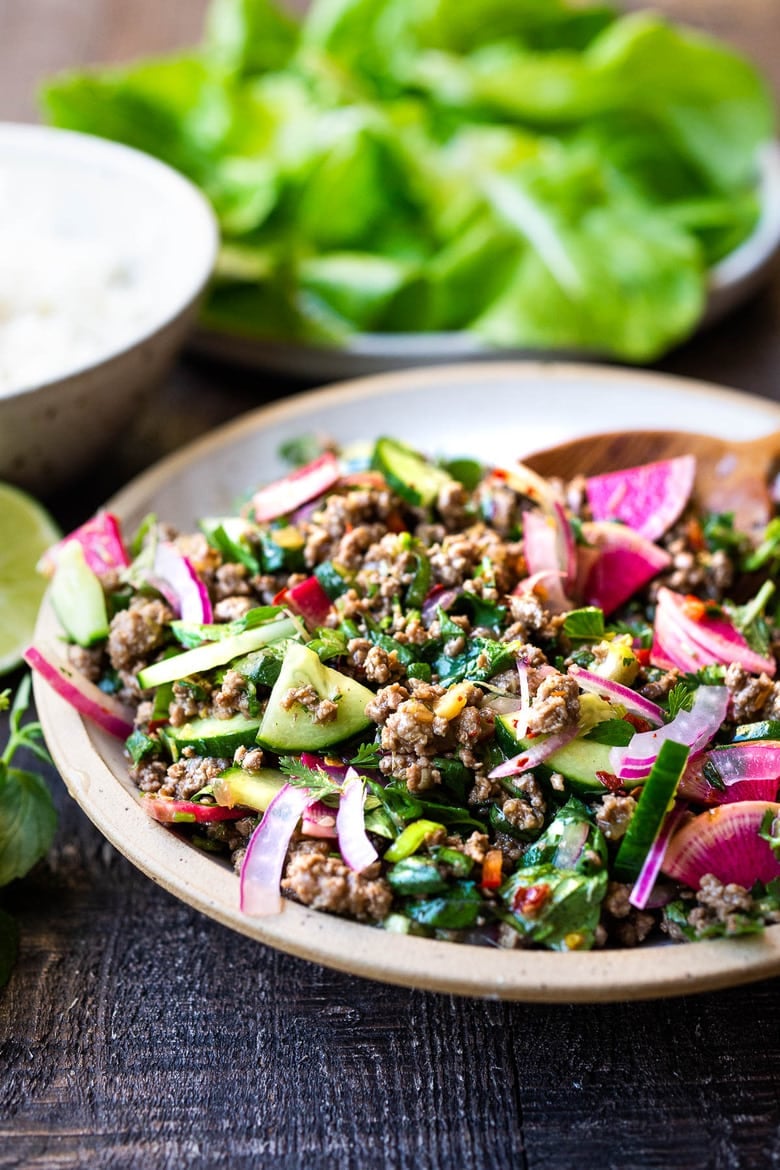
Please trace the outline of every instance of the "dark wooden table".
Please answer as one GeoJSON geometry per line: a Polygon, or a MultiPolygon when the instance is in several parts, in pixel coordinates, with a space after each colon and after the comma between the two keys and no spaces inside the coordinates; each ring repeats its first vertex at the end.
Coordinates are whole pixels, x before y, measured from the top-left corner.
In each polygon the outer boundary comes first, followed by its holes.
{"type": "MultiPolygon", "coordinates": [[[[570,1168],[732,1170],[780,1167],[780,981],[657,1003],[543,1007],[467,1001],[373,984],[286,957],[229,932],[174,900],[133,869],[89,824],[50,770],[61,825],[51,855],[26,879],[3,892],[2,902],[21,922],[22,957],[0,1001],[0,1170],[183,1167],[380,1167],[402,1170],[566,1170],[570,1168]]],[[[196,39],[204,0],[0,0],[0,118],[33,118],[35,82],[46,72],[71,64],[159,51],[196,39]]],[[[64,526],[78,522],[134,472],[213,425],[298,387],[184,357],[149,412],[100,468],[48,503],[64,526]]],[[[723,382],[780,401],[780,276],[758,299],[663,362],[662,369],[723,382]]],[[[681,0],[667,6],[753,50],[780,86],[780,18],[777,0],[681,0]]]]}

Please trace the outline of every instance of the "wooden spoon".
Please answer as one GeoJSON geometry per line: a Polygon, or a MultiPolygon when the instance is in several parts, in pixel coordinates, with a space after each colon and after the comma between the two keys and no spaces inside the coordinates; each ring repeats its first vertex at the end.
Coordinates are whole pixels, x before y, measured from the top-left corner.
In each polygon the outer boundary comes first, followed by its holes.
{"type": "Polygon", "coordinates": [[[748,441],[735,442],[701,434],[661,430],[594,434],[559,444],[530,455],[522,461],[541,475],[570,479],[577,475],[592,475],[692,453],[697,461],[695,496],[700,507],[705,511],[734,513],[736,526],[743,531],[751,531],[764,526],[773,513],[773,490],[780,462],[780,431],[748,441]]]}

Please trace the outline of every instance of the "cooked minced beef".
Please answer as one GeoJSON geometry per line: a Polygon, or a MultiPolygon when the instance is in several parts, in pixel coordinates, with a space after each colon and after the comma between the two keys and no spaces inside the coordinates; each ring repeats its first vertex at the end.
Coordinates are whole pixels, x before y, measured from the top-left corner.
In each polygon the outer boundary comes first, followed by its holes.
{"type": "MultiPolygon", "coordinates": [[[[283,893],[308,906],[377,923],[451,939],[484,930],[501,946],[634,946],[646,939],[662,915],[631,906],[629,884],[608,880],[642,794],[621,789],[610,748],[632,736],[637,717],[614,689],[603,740],[587,731],[595,705],[574,665],[634,690],[666,710],[688,687],[725,681],[731,702],[716,743],[728,743],[736,724],[780,717],[780,681],[734,662],[696,679],[698,659],[671,669],[652,623],[660,585],[710,602],[747,601],[757,579],[740,577],[739,554],[708,546],[708,525],[689,508],[657,543],[668,551],[672,564],[622,607],[601,615],[584,587],[596,549],[576,526],[592,519],[585,480],[549,485],[572,516],[579,572],[551,587],[547,570],[536,571],[540,551],[523,543],[524,516],[541,505],[538,490],[518,488],[523,473],[488,472],[472,491],[435,467],[406,483],[388,468],[341,477],[333,488],[264,524],[257,524],[252,500],[243,511],[246,548],[232,560],[200,534],[178,534],[159,525],[152,535],[175,543],[207,590],[215,624],[238,623],[231,631],[172,628],[174,613],[149,585],[134,589],[146,560],[102,578],[111,628],[104,646],[67,648],[70,665],[135,709],[132,778],[141,793],[208,805],[227,791],[262,793],[261,808],[284,781],[314,787],[310,794],[336,807],[349,765],[365,778],[365,826],[379,859],[360,874],[351,871],[334,840],[294,833],[284,867],[283,893]],[[324,692],[318,667],[273,682],[286,667],[284,642],[267,647],[242,639],[246,662],[222,661],[185,679],[141,692],[138,672],[191,645],[251,630],[284,608],[338,685],[324,692]],[[522,773],[505,766],[560,735],[575,748],[587,733],[587,769],[561,753],[522,773]],[[280,725],[307,729],[320,752],[303,756],[264,734],[263,722],[272,692],[280,725]],[[211,753],[199,758],[181,728],[193,724],[211,753]],[[613,652],[615,634],[626,644],[623,663],[613,652]],[[338,738],[339,720],[346,707],[351,728],[338,738]],[[260,605],[279,609],[241,621],[260,605]],[[534,933],[542,921],[552,922],[552,935],[534,933]]],[[[732,932],[780,918],[780,901],[769,890],[758,896],[708,875],[697,894],[669,886],[663,926],[674,937],[732,932]]],[[[206,848],[223,851],[239,867],[261,814],[236,805],[237,819],[176,825],[206,848]]],[[[774,652],[780,651],[780,634],[770,616],[765,629],[774,652]]],[[[563,528],[554,534],[556,564],[567,539],[563,528]]]]}
{"type": "Polygon", "coordinates": [[[359,874],[349,869],[338,855],[332,854],[328,841],[310,840],[300,842],[290,854],[282,883],[282,889],[310,908],[348,915],[362,921],[381,921],[389,913],[392,902],[392,892],[386,880],[379,876],[380,868],[378,862],[359,874]]]}

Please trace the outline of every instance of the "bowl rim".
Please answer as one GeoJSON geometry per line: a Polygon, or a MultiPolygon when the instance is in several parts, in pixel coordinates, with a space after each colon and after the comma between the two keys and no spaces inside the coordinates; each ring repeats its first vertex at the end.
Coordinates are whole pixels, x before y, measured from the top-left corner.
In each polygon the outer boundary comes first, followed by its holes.
{"type": "Polygon", "coordinates": [[[101,168],[108,175],[140,180],[144,187],[158,190],[179,203],[197,229],[191,233],[190,254],[192,277],[172,302],[163,302],[147,324],[128,340],[101,351],[96,359],[66,368],[60,375],[9,389],[0,394],[0,403],[56,386],[67,384],[102,370],[153,338],[184,315],[202,294],[213,272],[220,244],[220,233],[215,213],[203,193],[185,176],[153,156],[130,146],[94,135],[45,125],[0,120],[0,156],[6,146],[12,150],[29,151],[29,156],[56,171],[62,162],[82,164],[94,172],[101,168]]]}
{"type": "MultiPolygon", "coordinates": [[[[770,927],[760,936],[699,942],[692,945],[566,953],[488,949],[410,936],[388,936],[368,926],[286,901],[280,916],[253,920],[239,913],[236,877],[228,867],[202,855],[168,829],[149,819],[139,807],[131,780],[111,766],[118,750],[106,734],[91,726],[35,676],[35,698],[52,755],[72,796],[105,837],[157,884],[224,925],[284,952],[352,974],[418,989],[484,998],[544,1002],[600,1002],[665,997],[737,985],[780,973],[780,925],[770,927]]],[[[651,371],[564,363],[507,362],[444,366],[348,380],[271,403],[227,423],[160,461],[123,488],[105,506],[125,517],[147,512],[154,496],[177,478],[189,462],[204,466],[222,449],[283,422],[307,423],[319,407],[350,404],[390,391],[423,397],[427,389],[484,379],[509,379],[519,392],[540,380],[600,383],[612,389],[627,381],[674,390],[702,406],[713,397],[753,411],[760,431],[780,427],[780,404],[713,384],[651,371]]],[[[57,626],[50,605],[44,600],[35,639],[49,640],[57,626]]]]}

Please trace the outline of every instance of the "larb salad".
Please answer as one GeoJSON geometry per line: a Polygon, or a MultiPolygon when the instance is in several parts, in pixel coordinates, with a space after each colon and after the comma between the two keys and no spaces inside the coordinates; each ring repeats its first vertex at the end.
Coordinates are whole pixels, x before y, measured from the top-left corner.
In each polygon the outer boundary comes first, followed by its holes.
{"type": "Polygon", "coordinates": [[[692,455],[568,482],[542,479],[526,467],[428,459],[394,438],[382,437],[365,450],[292,444],[286,453],[297,465],[287,477],[257,490],[234,515],[203,518],[196,533],[178,533],[151,515],[130,535],[112,514],[102,512],[50,550],[43,565],[52,576],[50,599],[64,631],[61,646],[31,646],[26,661],[83,713],[126,742],[128,763],[142,809],[201,848],[230,859],[240,875],[236,893],[249,916],[280,912],[283,897],[393,931],[475,943],[569,951],[635,945],[646,939],[693,940],[754,932],[780,920],[780,690],[774,582],[780,562],[780,518],[751,536],[736,530],[731,516],[697,509],[692,455]]]}

